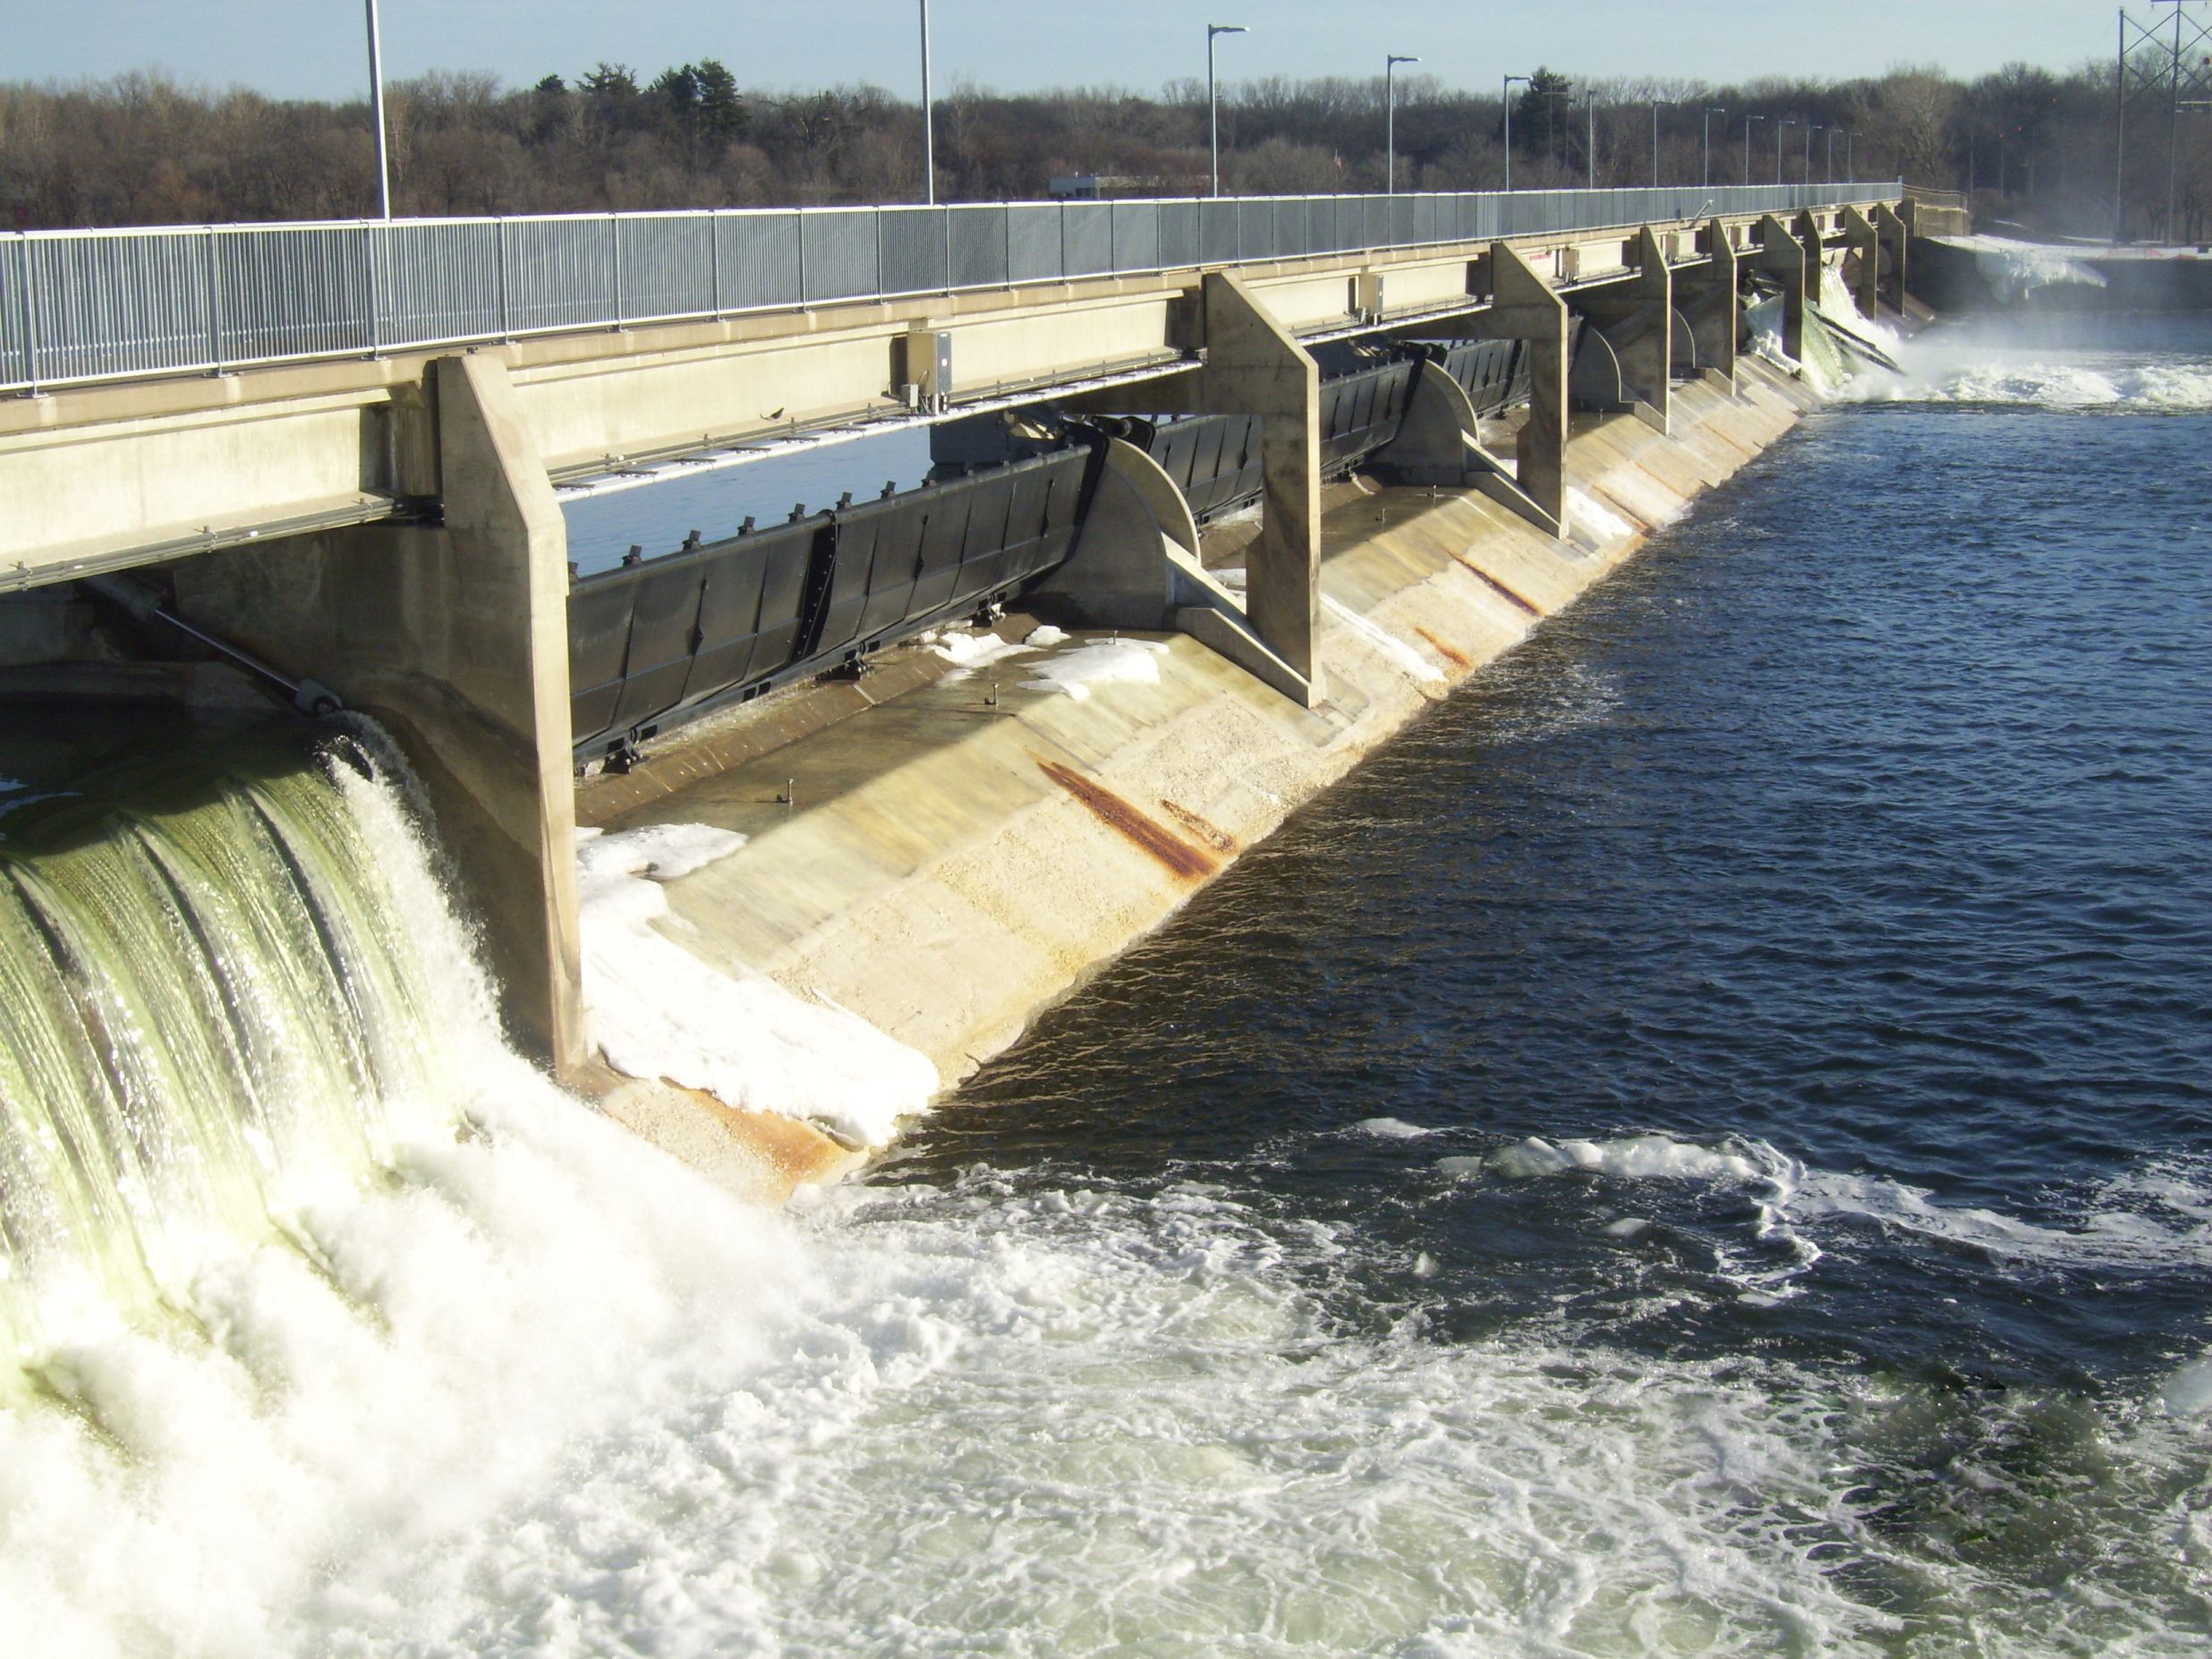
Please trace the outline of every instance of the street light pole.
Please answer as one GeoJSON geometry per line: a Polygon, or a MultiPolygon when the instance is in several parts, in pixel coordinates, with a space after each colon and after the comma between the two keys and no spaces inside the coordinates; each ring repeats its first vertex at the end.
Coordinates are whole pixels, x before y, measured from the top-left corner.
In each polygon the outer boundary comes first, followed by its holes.
{"type": "Polygon", "coordinates": [[[1747,187],[1751,183],[1751,166],[1750,159],[1751,129],[1754,123],[1766,118],[1760,115],[1747,115],[1744,139],[1744,152],[1743,182],[1747,187]]]}
{"type": "Polygon", "coordinates": [[[378,0],[366,0],[367,32],[371,100],[378,162],[378,218],[387,221],[391,218],[388,152],[378,0]]]}
{"type": "Polygon", "coordinates": [[[1656,189],[1660,183],[1660,111],[1663,101],[1655,99],[1652,103],[1652,186],[1656,189]]]}
{"type": "Polygon", "coordinates": [[[1512,102],[1510,88],[1513,84],[1533,84],[1529,76],[1507,74],[1502,77],[1502,91],[1504,116],[1504,191],[1509,193],[1512,191],[1512,144],[1511,123],[1512,102]]]}
{"type": "Polygon", "coordinates": [[[1703,185],[1708,189],[1711,184],[1711,117],[1716,114],[1725,116],[1728,113],[1723,107],[1707,106],[1703,113],[1703,185]]]}
{"type": "Polygon", "coordinates": [[[1776,156],[1774,182],[1778,186],[1782,183],[1783,146],[1783,133],[1790,124],[1802,124],[1791,118],[1783,118],[1776,123],[1776,156]]]}
{"type": "Polygon", "coordinates": [[[920,0],[922,102],[923,123],[925,205],[934,206],[933,102],[932,94],[930,7],[929,0],[920,0]]]}
{"type": "Polygon", "coordinates": [[[1207,29],[1208,94],[1210,118],[1210,146],[1212,160],[1212,193],[1215,198],[1221,195],[1220,166],[1220,149],[1218,126],[1218,96],[1215,68],[1215,38],[1224,34],[1240,34],[1248,31],[1244,26],[1209,24],[1207,29]]]}
{"type": "Polygon", "coordinates": [[[1855,130],[1846,130],[1846,146],[1847,182],[1855,184],[1856,181],[1855,160],[1855,140],[1856,133],[1855,130]]]}
{"type": "Polygon", "coordinates": [[[1804,150],[1802,168],[1802,182],[1809,186],[1809,169],[1811,140],[1813,134],[1825,130],[1820,123],[1808,123],[1804,137],[1804,150]]]}
{"type": "Polygon", "coordinates": [[[1414,64],[1422,61],[1417,55],[1386,55],[1386,193],[1395,194],[1394,98],[1394,68],[1400,64],[1414,64]]]}

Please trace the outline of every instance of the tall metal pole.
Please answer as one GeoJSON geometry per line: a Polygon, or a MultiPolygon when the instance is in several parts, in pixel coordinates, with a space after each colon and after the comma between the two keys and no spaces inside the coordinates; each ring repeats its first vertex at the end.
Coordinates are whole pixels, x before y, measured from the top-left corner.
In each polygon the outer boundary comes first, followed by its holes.
{"type": "Polygon", "coordinates": [[[1660,183],[1660,115],[1661,101],[1655,99],[1652,104],[1652,184],[1655,189],[1660,183]]]}
{"type": "Polygon", "coordinates": [[[2113,212],[2113,242],[2120,242],[2124,219],[2124,141],[2126,96],[2126,44],[2127,15],[2123,7],[2119,12],[2119,29],[2115,80],[2115,190],[2113,212]]]}
{"type": "Polygon", "coordinates": [[[1715,106],[1707,106],[1703,112],[1703,169],[1702,184],[1708,189],[1711,184],[1711,116],[1716,114],[1725,116],[1728,113],[1726,109],[1715,106]]]}
{"type": "Polygon", "coordinates": [[[378,218],[387,221],[391,218],[388,149],[378,0],[366,0],[367,33],[371,101],[378,164],[378,218]]]}
{"type": "Polygon", "coordinates": [[[2174,31],[2170,101],[2169,167],[2165,239],[2169,245],[2176,240],[2176,191],[2180,104],[2179,100],[2182,24],[2182,0],[2170,0],[2174,5],[2174,31]]]}
{"type": "Polygon", "coordinates": [[[1596,157],[1595,130],[1595,95],[1587,97],[1586,103],[1586,187],[1595,189],[1595,171],[1596,157]]]}
{"type": "Polygon", "coordinates": [[[1839,130],[1832,125],[1826,128],[1825,154],[1824,163],[1824,184],[1833,184],[1833,145],[1839,130]]]}
{"type": "Polygon", "coordinates": [[[1811,141],[1813,134],[1825,129],[1820,123],[1808,123],[1806,127],[1804,137],[1804,153],[1801,171],[1803,183],[1809,186],[1809,169],[1811,141]]]}
{"type": "Polygon", "coordinates": [[[922,104],[923,123],[925,204],[934,206],[933,102],[932,90],[930,6],[929,0],[920,0],[922,104]]]}
{"type": "Polygon", "coordinates": [[[1783,148],[1783,134],[1788,125],[1799,123],[1791,119],[1785,118],[1776,122],[1776,157],[1774,166],[1774,183],[1779,186],[1782,182],[1783,148]]]}
{"type": "Polygon", "coordinates": [[[1847,152],[1846,159],[1847,166],[1847,183],[1856,184],[1855,155],[1855,140],[1856,133],[1855,129],[1845,132],[1847,152]]]}
{"type": "Polygon", "coordinates": [[[1751,182],[1751,162],[1750,150],[1752,124],[1766,117],[1748,115],[1745,120],[1743,183],[1748,187],[1751,182]]]}
{"type": "Polygon", "coordinates": [[[1502,93],[1504,118],[1504,171],[1503,190],[1509,193],[1512,191],[1512,145],[1511,124],[1512,105],[1510,88],[1513,84],[1532,84],[1528,76],[1507,74],[1502,77],[1502,93]]]}
{"type": "Polygon", "coordinates": [[[1219,35],[1248,32],[1244,26],[1209,24],[1207,28],[1207,47],[1208,93],[1210,117],[1210,145],[1212,159],[1212,194],[1218,198],[1221,193],[1219,132],[1218,128],[1218,96],[1215,68],[1215,39],[1219,35]]]}
{"type": "Polygon", "coordinates": [[[1394,98],[1394,68],[1400,64],[1413,64],[1422,61],[1417,56],[1386,54],[1386,193],[1395,194],[1394,98]]]}

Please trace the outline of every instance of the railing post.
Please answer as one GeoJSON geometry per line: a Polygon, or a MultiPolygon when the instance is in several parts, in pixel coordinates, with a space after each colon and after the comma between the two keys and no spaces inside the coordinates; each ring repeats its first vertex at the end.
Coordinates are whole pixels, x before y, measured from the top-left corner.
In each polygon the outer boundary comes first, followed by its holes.
{"type": "Polygon", "coordinates": [[[806,220],[803,211],[795,210],[794,214],[797,240],[799,291],[797,298],[801,305],[805,304],[810,298],[807,279],[806,242],[805,227],[806,220]]]}
{"type": "Polygon", "coordinates": [[[940,208],[939,211],[942,225],[946,249],[944,267],[945,270],[945,293],[949,297],[954,291],[954,260],[951,231],[952,219],[950,208],[940,208]]]}
{"type": "Polygon", "coordinates": [[[624,320],[623,275],[621,254],[621,216],[611,212],[608,216],[610,229],[610,259],[613,290],[613,326],[618,332],[624,320]]]}
{"type": "Polygon", "coordinates": [[[35,398],[38,391],[38,378],[35,264],[32,256],[32,246],[27,235],[18,233],[18,243],[21,253],[23,330],[27,393],[35,398]]]}
{"type": "Polygon", "coordinates": [[[710,237],[710,262],[712,314],[719,320],[724,314],[721,276],[721,264],[719,230],[720,215],[719,210],[710,210],[707,215],[710,237]]]}
{"type": "Polygon", "coordinates": [[[883,208],[878,208],[873,210],[873,222],[876,274],[873,296],[881,301],[886,291],[884,248],[885,217],[883,208]]]}
{"type": "Polygon", "coordinates": [[[376,227],[379,222],[368,222],[362,226],[365,239],[364,265],[367,288],[366,323],[370,357],[373,360],[380,354],[382,342],[379,297],[381,264],[385,250],[376,227]]]}
{"type": "Polygon", "coordinates": [[[512,339],[510,315],[507,221],[502,215],[496,219],[498,310],[500,336],[503,343],[512,339]]]}
{"type": "Polygon", "coordinates": [[[219,376],[222,371],[222,328],[219,271],[217,252],[217,231],[210,225],[205,234],[205,270],[208,327],[208,358],[211,373],[219,376]]]}

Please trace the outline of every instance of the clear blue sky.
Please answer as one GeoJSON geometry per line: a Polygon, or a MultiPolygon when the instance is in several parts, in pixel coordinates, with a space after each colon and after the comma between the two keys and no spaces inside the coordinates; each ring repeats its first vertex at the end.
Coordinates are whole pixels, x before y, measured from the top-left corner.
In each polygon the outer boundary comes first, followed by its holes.
{"type": "MultiPolygon", "coordinates": [[[[940,92],[958,77],[1006,91],[1082,84],[1156,91],[1170,78],[1204,74],[1204,22],[1245,22],[1254,32],[1221,45],[1223,77],[1378,72],[1385,51],[1420,54],[1424,69],[1458,85],[1493,86],[1501,72],[1545,64],[1573,75],[1693,77],[1723,81],[1761,73],[1852,77],[1911,60],[1972,76],[2019,58],[2057,69],[2112,52],[2115,7],[2103,0],[1400,0],[1394,6],[1304,0],[933,0],[935,72],[940,92]]],[[[381,0],[387,75],[403,79],[430,69],[491,71],[510,85],[582,71],[604,57],[650,73],[690,58],[719,56],[744,85],[782,89],[870,81],[911,98],[917,87],[917,0],[381,0]]],[[[363,0],[0,0],[0,80],[70,81],[155,66],[195,85],[244,85],[274,96],[348,96],[363,80],[363,0]]]]}

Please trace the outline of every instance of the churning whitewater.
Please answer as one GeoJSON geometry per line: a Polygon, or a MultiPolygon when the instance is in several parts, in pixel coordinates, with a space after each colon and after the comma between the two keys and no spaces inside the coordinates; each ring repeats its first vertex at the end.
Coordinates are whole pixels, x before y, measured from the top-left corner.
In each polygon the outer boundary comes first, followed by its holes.
{"type": "MultiPolygon", "coordinates": [[[[125,767],[64,799],[38,775],[0,795],[4,1311],[19,1363],[0,1401],[0,1652],[36,1655],[946,1654],[2167,1655],[2212,1647],[2212,1096],[2201,825],[2212,818],[2207,405],[2164,399],[2212,356],[2114,327],[1916,362],[1907,394],[1822,413],[1289,827],[990,1068],[864,1180],[774,1214],[729,1198],[559,1092],[508,1052],[404,770],[366,727],[311,753],[259,737],[195,774],[125,767]],[[2111,420],[2063,407],[2070,375],[2113,385],[2111,420]],[[64,1077],[99,1110],[42,1122],[64,1077]],[[196,1036],[165,1012],[186,984],[196,1036]]],[[[584,844],[597,1006],[628,1009],[671,972],[655,884],[733,850],[685,830],[584,844]]],[[[762,1093],[873,1137],[920,1085],[891,1050],[855,1046],[836,1080],[804,1074],[804,1055],[847,1028],[761,995],[744,1016],[782,1055],[762,1093]]],[[[727,1069],[693,1009],[654,1043],[727,1069]]]]}

